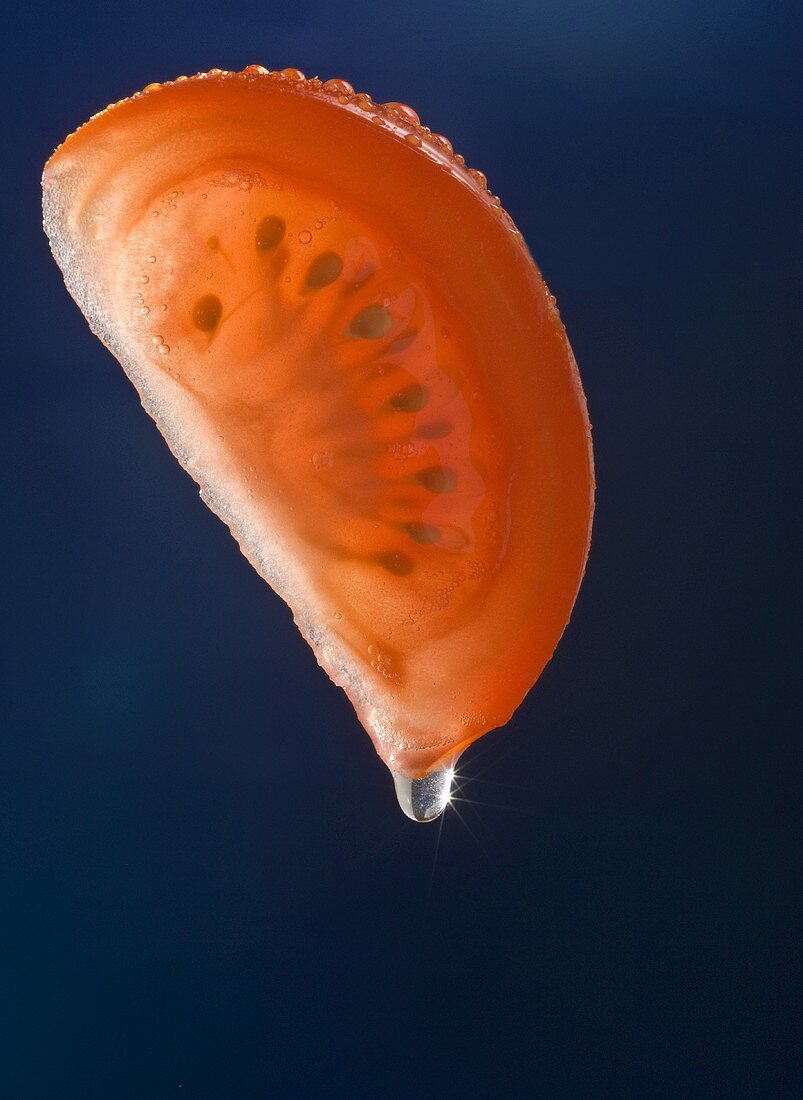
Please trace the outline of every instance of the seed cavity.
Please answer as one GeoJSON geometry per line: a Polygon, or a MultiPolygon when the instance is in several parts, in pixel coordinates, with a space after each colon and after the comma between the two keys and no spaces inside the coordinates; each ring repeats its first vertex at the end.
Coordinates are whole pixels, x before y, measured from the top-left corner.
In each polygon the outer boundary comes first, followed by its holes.
{"type": "Polygon", "coordinates": [[[416,339],[419,334],[417,330],[413,329],[408,329],[393,340],[386,349],[388,354],[397,354],[407,349],[416,339]]]}
{"type": "Polygon", "coordinates": [[[405,529],[408,535],[416,542],[423,545],[430,545],[438,543],[441,537],[439,529],[432,525],[419,522],[410,522],[405,525],[405,529]]]}
{"type": "Polygon", "coordinates": [[[420,471],[416,476],[417,480],[428,490],[437,494],[441,494],[453,491],[457,483],[457,474],[452,468],[440,466],[433,466],[420,471]]]}
{"type": "Polygon", "coordinates": [[[222,313],[222,303],[218,296],[209,293],[197,300],[193,308],[193,321],[196,327],[203,332],[213,332],[217,327],[220,321],[222,313]]]}
{"type": "Polygon", "coordinates": [[[455,525],[446,525],[442,530],[441,546],[445,549],[457,552],[465,550],[469,546],[470,540],[469,535],[461,528],[455,525]]]}
{"type": "Polygon", "coordinates": [[[275,214],[263,218],[257,227],[255,240],[257,251],[264,253],[268,253],[274,250],[281,242],[285,236],[286,226],[285,220],[275,214]]]}
{"type": "Polygon", "coordinates": [[[308,288],[315,290],[328,286],[338,278],[343,268],[343,258],[333,251],[322,252],[311,264],[306,274],[306,284],[308,288]]]}
{"type": "Polygon", "coordinates": [[[448,420],[441,419],[433,421],[417,429],[417,434],[420,438],[432,440],[441,439],[446,437],[451,433],[453,426],[448,420]]]}
{"type": "Polygon", "coordinates": [[[429,398],[429,394],[426,388],[419,384],[414,383],[405,387],[390,398],[389,405],[393,410],[401,412],[418,412],[427,405],[429,398]]]}
{"type": "Polygon", "coordinates": [[[392,317],[390,313],[385,307],[378,305],[372,305],[365,308],[353,318],[349,330],[351,335],[364,339],[379,339],[387,333],[392,325],[392,317]]]}
{"type": "Polygon", "coordinates": [[[390,573],[397,576],[408,576],[412,571],[414,566],[413,561],[408,555],[402,552],[394,551],[378,554],[376,558],[377,563],[387,570],[390,573]]]}

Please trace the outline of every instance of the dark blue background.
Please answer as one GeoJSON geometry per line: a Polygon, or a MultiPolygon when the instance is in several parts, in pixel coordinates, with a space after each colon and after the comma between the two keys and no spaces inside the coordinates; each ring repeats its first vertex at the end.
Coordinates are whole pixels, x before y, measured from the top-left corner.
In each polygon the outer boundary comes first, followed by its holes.
{"type": "Polygon", "coordinates": [[[334,3],[148,3],[18,5],[4,16],[2,517],[5,614],[2,707],[2,1095],[13,1098],[492,1097],[794,1097],[801,1090],[795,1007],[796,731],[792,609],[795,435],[794,288],[800,261],[798,32],[791,4],[682,0],[334,3]],[[402,820],[385,773],[342,695],[325,680],[282,605],[259,580],[173,460],[122,374],[67,296],[40,229],[38,174],[51,149],[91,112],[149,82],[213,66],[237,68],[253,62],[346,78],[378,99],[404,99],[483,171],[521,227],[559,302],[583,373],[595,434],[599,486],[597,523],[586,583],[558,654],[506,731],[491,735],[466,756],[465,825],[451,812],[441,833],[402,820]]]}

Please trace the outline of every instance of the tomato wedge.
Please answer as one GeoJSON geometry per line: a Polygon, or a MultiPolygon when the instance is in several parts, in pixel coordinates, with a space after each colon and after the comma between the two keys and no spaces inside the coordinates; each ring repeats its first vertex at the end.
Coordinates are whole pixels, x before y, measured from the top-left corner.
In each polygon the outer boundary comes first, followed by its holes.
{"type": "Polygon", "coordinates": [[[590,429],[578,372],[554,303],[519,233],[483,180],[404,104],[375,104],[342,81],[307,80],[296,69],[273,73],[254,65],[241,73],[213,72],[154,86],[96,115],[63,143],[45,166],[44,225],[67,285],[94,331],[121,363],[177,459],[200,486],[203,499],[227,524],[257,571],[290,605],[299,628],[332,680],[346,690],[378,753],[396,775],[407,813],[421,820],[443,806],[454,761],[467,744],[508,720],[549,659],[570,616],[588,553],[594,492],[590,429]]]}

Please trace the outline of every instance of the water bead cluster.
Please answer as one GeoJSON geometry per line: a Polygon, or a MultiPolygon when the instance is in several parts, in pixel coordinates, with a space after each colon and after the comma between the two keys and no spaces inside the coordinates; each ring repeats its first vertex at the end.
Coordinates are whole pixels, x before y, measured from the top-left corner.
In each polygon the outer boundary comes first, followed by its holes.
{"type": "MultiPolygon", "coordinates": [[[[192,80],[222,79],[285,82],[303,87],[304,91],[333,99],[344,107],[364,111],[374,124],[402,140],[410,147],[430,156],[446,157],[454,168],[470,181],[486,203],[498,216],[507,229],[516,236],[520,235],[512,219],[502,207],[499,197],[489,192],[486,177],[480,170],[467,167],[463,156],[455,152],[449,139],[422,124],[416,111],[406,104],[395,101],[375,103],[369,94],[356,92],[351,84],[343,79],[335,78],[324,81],[317,77],[306,77],[301,70],[294,68],[271,70],[254,63],[237,72],[214,68],[190,77],[182,75],[171,81],[149,83],[143,90],[128,98],[135,99],[151,94],[169,86],[192,80]]],[[[93,118],[127,101],[126,99],[110,104],[93,118]]]]}

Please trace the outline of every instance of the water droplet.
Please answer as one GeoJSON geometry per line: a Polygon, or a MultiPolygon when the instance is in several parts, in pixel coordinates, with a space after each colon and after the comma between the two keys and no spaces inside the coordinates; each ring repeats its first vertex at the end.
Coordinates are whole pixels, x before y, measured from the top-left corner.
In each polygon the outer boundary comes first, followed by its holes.
{"type": "Polygon", "coordinates": [[[404,103],[392,101],[383,104],[386,109],[404,117],[408,121],[416,125],[420,124],[420,119],[416,111],[404,103]]]}
{"type": "Polygon", "coordinates": [[[254,64],[248,66],[242,70],[244,75],[268,75],[269,70],[263,66],[258,64],[254,64]]]}
{"type": "Polygon", "coordinates": [[[407,134],[404,139],[406,143],[415,148],[419,148],[422,144],[419,136],[415,134],[407,134]]]}
{"type": "Polygon", "coordinates": [[[410,819],[419,823],[426,823],[437,819],[442,814],[450,800],[454,770],[453,765],[417,778],[412,778],[395,771],[391,772],[394,782],[396,794],[401,809],[410,819]]]}
{"type": "Polygon", "coordinates": [[[453,146],[449,139],[438,133],[431,133],[431,140],[449,154],[453,152],[453,146]]]}
{"type": "Polygon", "coordinates": [[[307,230],[302,230],[298,235],[298,239],[299,243],[304,244],[309,244],[312,240],[312,233],[307,230]]]}
{"type": "Polygon", "coordinates": [[[368,647],[371,668],[378,672],[387,678],[393,678],[391,667],[393,663],[393,659],[392,654],[383,650],[379,645],[371,643],[368,647]]]}
{"type": "Polygon", "coordinates": [[[305,75],[301,70],[293,68],[286,68],[281,70],[282,74],[288,81],[297,82],[305,80],[305,75]]]}
{"type": "Polygon", "coordinates": [[[487,178],[484,173],[476,169],[468,169],[468,173],[482,189],[487,189],[487,178]]]}
{"type": "Polygon", "coordinates": [[[331,466],[333,462],[333,455],[329,452],[314,452],[311,458],[311,462],[316,469],[322,469],[331,466]]]}
{"type": "Polygon", "coordinates": [[[340,96],[348,97],[354,94],[354,90],[351,84],[344,80],[336,78],[324,82],[323,89],[332,94],[340,96]]]}

